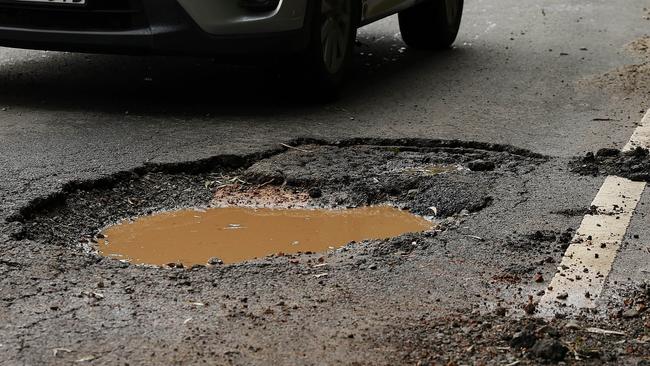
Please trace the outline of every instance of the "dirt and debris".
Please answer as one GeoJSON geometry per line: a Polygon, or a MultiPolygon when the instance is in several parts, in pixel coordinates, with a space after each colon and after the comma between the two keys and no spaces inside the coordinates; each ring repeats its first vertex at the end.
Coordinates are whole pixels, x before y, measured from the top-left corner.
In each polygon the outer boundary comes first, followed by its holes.
{"type": "Polygon", "coordinates": [[[648,150],[643,148],[637,147],[632,150],[623,152],[617,149],[607,148],[603,148],[594,153],[590,152],[581,158],[575,159],[570,163],[571,171],[579,174],[596,176],[601,175],[614,175],[627,178],[636,181],[650,181],[650,156],[648,150]]]}
{"type": "Polygon", "coordinates": [[[240,183],[235,183],[217,186],[210,206],[219,207],[229,207],[233,206],[244,207],[267,208],[281,208],[286,209],[307,208],[312,207],[311,197],[316,198],[322,196],[314,191],[318,187],[312,187],[306,192],[302,190],[292,190],[285,187],[267,184],[251,185],[246,182],[240,183]]]}
{"type": "Polygon", "coordinates": [[[640,56],[650,58],[650,36],[646,37],[642,37],[626,45],[626,49],[631,51],[640,56]]]}
{"type": "Polygon", "coordinates": [[[400,362],[416,364],[467,364],[534,365],[542,363],[561,363],[579,365],[606,364],[644,365],[649,362],[650,326],[647,322],[650,314],[644,310],[645,324],[642,318],[626,318],[616,315],[628,307],[630,302],[647,304],[650,299],[650,285],[644,284],[624,296],[622,303],[612,304],[610,317],[605,324],[612,329],[601,329],[603,321],[580,316],[576,319],[555,318],[547,320],[533,317],[513,318],[504,317],[506,309],[498,308],[496,315],[469,314],[457,314],[439,318],[423,318],[410,328],[390,330],[388,341],[403,345],[397,349],[400,362]]]}
{"type": "Polygon", "coordinates": [[[648,46],[650,43],[650,37],[643,37],[628,43],[624,48],[638,58],[640,62],[630,65],[626,65],[597,76],[579,82],[586,86],[591,86],[608,90],[623,95],[639,95],[641,96],[650,94],[650,50],[648,46]]]}
{"type": "MultiPolygon", "coordinates": [[[[647,296],[637,293],[611,320],[580,315],[575,319],[536,320],[537,297],[554,270],[573,229],[543,229],[512,234],[506,241],[489,230],[471,231],[476,215],[494,218],[493,205],[517,203],[521,176],[546,165],[548,158],[508,147],[420,140],[357,140],[339,142],[293,141],[288,147],[247,157],[230,157],[179,166],[161,165],[118,174],[105,180],[71,183],[61,193],[32,202],[11,218],[12,239],[38,243],[34,250],[51,252],[53,260],[39,263],[54,285],[35,293],[4,295],[3,304],[22,309],[27,295],[43,301],[45,312],[37,315],[40,320],[21,321],[17,326],[32,328],[63,326],[64,322],[111,317],[111,326],[88,335],[101,345],[133,328],[139,338],[147,324],[161,324],[157,334],[144,340],[155,354],[146,355],[147,361],[203,360],[207,353],[215,363],[256,364],[275,354],[327,353],[328,361],[343,355],[354,364],[534,364],[545,362],[589,363],[596,357],[603,363],[637,362],[645,357],[643,340],[647,311],[637,304],[647,296]],[[161,268],[134,265],[88,253],[104,226],[125,219],[178,208],[230,205],[282,205],[299,207],[307,202],[313,207],[349,207],[384,204],[405,208],[438,221],[437,230],[353,244],[321,254],[312,253],[275,255],[236,265],[224,265],[220,258],[211,258],[208,266],[187,267],[175,262],[161,268]],[[466,275],[460,291],[457,278],[449,278],[449,267],[461,268],[466,275]],[[170,349],[157,339],[170,339],[182,334],[185,344],[170,349]],[[353,349],[391,349],[350,359],[353,349]],[[625,336],[589,332],[590,327],[625,332],[625,336]],[[321,338],[316,343],[294,337],[306,331],[321,338]],[[454,166],[431,174],[431,166],[454,166]],[[497,264],[485,263],[486,254],[497,264]],[[473,166],[478,161],[494,163],[473,166]],[[528,252],[516,246],[528,246],[528,252]]],[[[109,348],[92,349],[47,339],[45,348],[70,350],[57,352],[57,360],[74,362],[89,354],[101,354],[102,362],[121,362],[109,348]]],[[[4,268],[21,268],[19,261],[4,268]]]]}
{"type": "Polygon", "coordinates": [[[562,252],[567,249],[575,234],[575,230],[572,228],[568,228],[560,233],[560,231],[544,230],[538,230],[529,234],[521,235],[509,235],[505,240],[508,246],[514,249],[530,251],[528,250],[549,250],[553,252],[562,252]]]}

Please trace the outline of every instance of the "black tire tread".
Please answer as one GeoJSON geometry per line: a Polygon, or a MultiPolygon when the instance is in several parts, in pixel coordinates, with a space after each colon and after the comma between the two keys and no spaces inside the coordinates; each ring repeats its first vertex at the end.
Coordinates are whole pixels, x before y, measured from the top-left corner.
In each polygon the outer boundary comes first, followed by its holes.
{"type": "Polygon", "coordinates": [[[453,24],[449,24],[446,14],[445,0],[431,0],[419,4],[403,11],[399,13],[399,24],[402,37],[405,43],[410,47],[421,49],[436,50],[449,48],[455,40],[458,33],[464,2],[463,0],[458,0],[459,12],[458,18],[453,24]]]}

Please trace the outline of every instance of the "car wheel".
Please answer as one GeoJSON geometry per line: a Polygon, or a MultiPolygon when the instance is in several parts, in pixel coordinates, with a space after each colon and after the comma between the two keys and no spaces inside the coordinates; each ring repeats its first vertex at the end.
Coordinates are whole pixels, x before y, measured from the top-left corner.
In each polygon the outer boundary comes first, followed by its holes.
{"type": "Polygon", "coordinates": [[[352,59],[358,24],[358,1],[344,0],[317,0],[312,10],[311,27],[311,37],[310,44],[307,50],[307,63],[311,80],[315,87],[319,88],[319,93],[324,95],[335,93],[343,82],[345,73],[352,59]]]}
{"type": "Polygon", "coordinates": [[[402,37],[405,43],[410,47],[424,49],[442,49],[450,47],[455,40],[460,26],[464,2],[463,0],[429,0],[399,13],[399,24],[402,37]]]}

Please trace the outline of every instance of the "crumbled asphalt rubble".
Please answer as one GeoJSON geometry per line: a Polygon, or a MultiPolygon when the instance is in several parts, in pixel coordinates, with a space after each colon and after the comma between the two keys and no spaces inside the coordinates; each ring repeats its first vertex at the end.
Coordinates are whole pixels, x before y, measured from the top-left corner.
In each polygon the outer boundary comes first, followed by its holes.
{"type": "Polygon", "coordinates": [[[585,317],[570,319],[557,318],[545,319],[528,317],[512,319],[505,308],[496,308],[492,315],[482,315],[477,312],[437,317],[424,316],[416,321],[408,328],[387,330],[388,342],[407,345],[397,351],[400,362],[423,365],[499,364],[518,365],[555,364],[560,363],[580,365],[606,364],[647,366],[650,361],[650,313],[647,309],[650,302],[650,282],[628,291],[620,303],[611,304],[607,322],[585,317]],[[401,337],[408,337],[408,343],[401,337]]]}
{"type": "Polygon", "coordinates": [[[405,208],[420,215],[445,217],[457,214],[464,210],[471,212],[477,211],[488,205],[492,199],[489,194],[490,178],[497,165],[505,169],[512,169],[519,164],[526,163],[526,159],[509,154],[467,149],[421,148],[398,146],[381,146],[361,145],[339,146],[302,146],[302,151],[295,150],[257,162],[244,173],[244,180],[255,183],[273,182],[291,187],[307,187],[312,196],[322,205],[327,207],[348,207],[389,203],[405,208]],[[483,173],[479,177],[471,167],[483,173]]]}
{"type": "Polygon", "coordinates": [[[650,158],[648,150],[643,148],[638,147],[628,151],[623,151],[611,148],[602,148],[595,153],[589,152],[584,156],[574,160],[570,163],[570,167],[573,172],[584,175],[590,175],[594,176],[601,175],[614,175],[627,178],[636,181],[650,181],[650,158]]]}
{"type": "Polygon", "coordinates": [[[528,251],[533,250],[540,251],[544,250],[547,254],[551,254],[553,252],[564,252],[568,247],[575,233],[574,228],[567,228],[565,231],[561,232],[549,230],[538,230],[532,233],[523,235],[511,235],[505,240],[508,246],[514,249],[528,251]]]}
{"type": "MultiPolygon", "coordinates": [[[[82,286],[75,300],[47,301],[51,313],[66,311],[68,302],[80,302],[109,311],[114,307],[129,307],[147,322],[145,308],[158,309],[163,299],[169,307],[193,306],[196,310],[185,320],[189,325],[214,320],[213,304],[234,324],[223,332],[253,325],[273,328],[274,321],[302,324],[311,312],[326,311],[331,301],[349,302],[348,288],[363,292],[366,285],[380,286],[378,291],[400,291],[391,280],[407,286],[394,272],[408,273],[408,263],[419,258],[410,254],[437,256],[447,243],[439,232],[458,228],[475,211],[483,210],[493,202],[493,185],[505,176],[517,176],[548,160],[544,157],[506,146],[430,140],[352,140],[332,143],[311,140],[290,142],[290,146],[245,157],[221,157],[194,163],[148,166],[95,181],[70,183],[60,193],[34,201],[8,220],[2,235],[11,235],[15,240],[36,241],[38,245],[60,247],[53,265],[57,274],[51,282],[55,289],[45,291],[44,295],[86,283],[74,275],[70,280],[60,275],[72,268],[80,272],[91,269],[94,276],[102,276],[93,287],[82,286]],[[118,221],[163,210],[210,205],[218,189],[225,184],[239,184],[243,190],[272,185],[310,194],[316,207],[348,207],[389,203],[438,220],[438,231],[369,242],[362,246],[351,245],[329,253],[280,254],[241,264],[224,266],[215,258],[209,266],[154,268],[131,265],[79,250],[91,247],[101,228],[118,221]]],[[[624,304],[614,304],[606,322],[586,316],[571,320],[558,318],[547,321],[521,315],[521,309],[498,305],[489,314],[477,310],[440,315],[435,312],[389,310],[396,318],[383,325],[373,323],[371,330],[359,336],[362,329],[351,331],[344,338],[392,350],[383,361],[387,364],[531,364],[564,362],[574,364],[643,364],[648,342],[648,285],[627,295],[624,304]],[[624,336],[590,332],[592,328],[626,332],[624,336]]],[[[530,273],[557,260],[573,231],[541,230],[507,237],[505,249],[516,251],[535,246],[535,255],[529,255],[530,263],[511,264],[496,281],[518,287],[523,278],[537,282],[530,273]]],[[[0,273],[19,272],[25,263],[0,258],[0,273]]],[[[2,298],[7,307],[20,300],[20,296],[2,298]]],[[[497,245],[478,238],[473,247],[497,245]]],[[[233,336],[237,345],[247,340],[233,336]]],[[[201,340],[199,325],[194,336],[201,340]]],[[[189,360],[201,356],[186,354],[189,360]]],[[[378,311],[385,317],[388,309],[378,311]]],[[[158,350],[165,358],[166,350],[158,350]]]]}

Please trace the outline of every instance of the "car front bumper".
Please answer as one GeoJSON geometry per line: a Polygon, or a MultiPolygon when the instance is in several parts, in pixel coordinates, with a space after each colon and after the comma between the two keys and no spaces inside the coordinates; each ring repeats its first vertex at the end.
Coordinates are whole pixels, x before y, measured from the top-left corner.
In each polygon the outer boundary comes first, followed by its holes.
{"type": "Polygon", "coordinates": [[[87,0],[87,6],[23,3],[10,0],[0,0],[0,46],[37,49],[86,52],[139,54],[143,53],[166,54],[215,55],[240,55],[295,52],[306,47],[309,37],[306,19],[307,9],[307,0],[281,0],[276,10],[263,13],[249,13],[237,6],[237,0],[87,0]]]}

